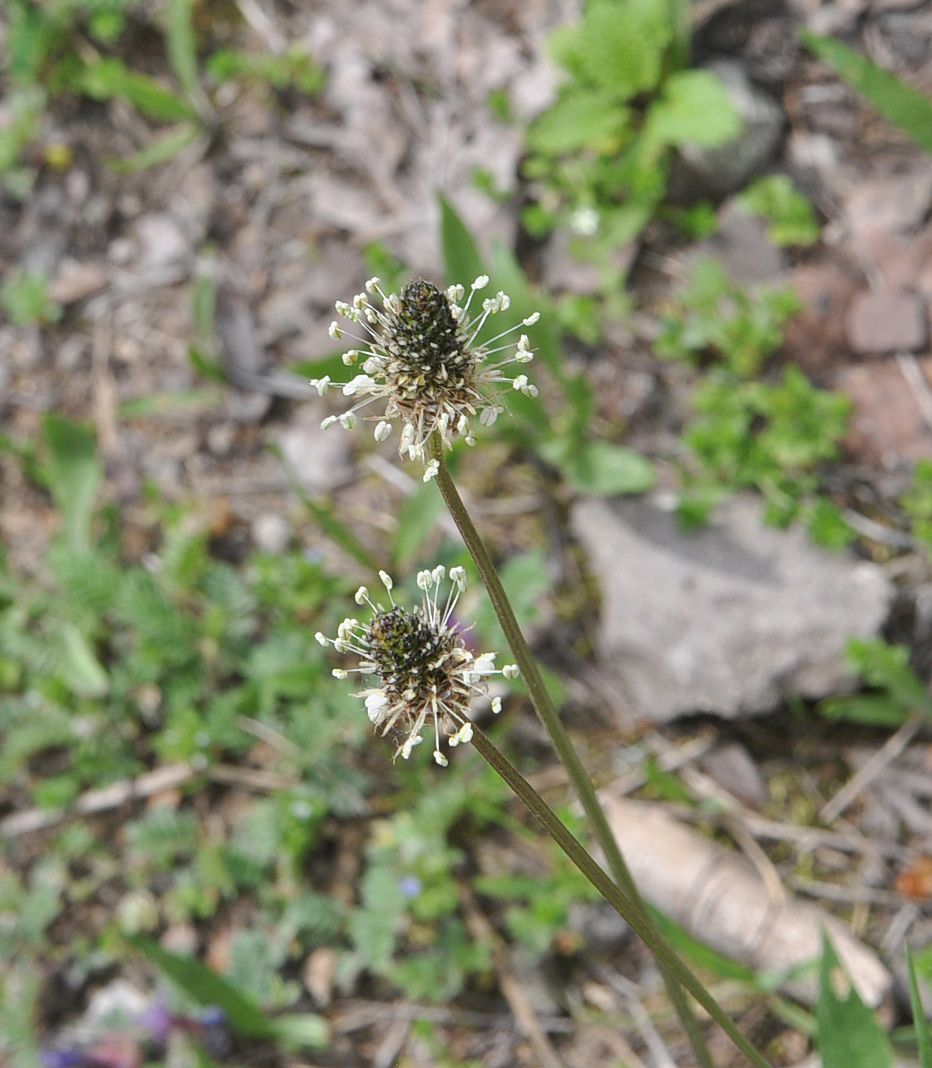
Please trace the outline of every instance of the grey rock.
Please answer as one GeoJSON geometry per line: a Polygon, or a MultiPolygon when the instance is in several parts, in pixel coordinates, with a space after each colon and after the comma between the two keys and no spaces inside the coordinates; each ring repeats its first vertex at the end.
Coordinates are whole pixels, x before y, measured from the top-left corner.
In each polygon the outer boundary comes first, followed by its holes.
{"type": "Polygon", "coordinates": [[[280,554],[286,549],[292,533],[291,526],[286,517],[271,512],[258,515],[251,523],[251,534],[256,547],[261,551],[272,554],[280,554]]]}
{"type": "Polygon", "coordinates": [[[697,247],[695,254],[696,261],[712,256],[718,259],[736,282],[744,285],[771,282],[781,279],[787,267],[787,256],[768,237],[768,226],[765,220],[746,211],[735,201],[730,201],[719,211],[717,232],[697,247]]]}
{"type": "Polygon", "coordinates": [[[631,936],[630,927],[615,910],[604,902],[575,902],[570,907],[568,915],[568,927],[582,936],[588,949],[598,953],[619,952],[631,936]]]}
{"type": "Polygon", "coordinates": [[[313,404],[303,410],[293,424],[283,431],[279,439],[279,445],[286,460],[292,467],[303,486],[310,492],[327,492],[337,487],[347,480],[351,472],[350,455],[350,439],[348,433],[336,425],[325,431],[320,428],[320,422],[326,412],[319,404],[313,404]]]}
{"type": "Polygon", "coordinates": [[[688,167],[700,180],[705,191],[723,196],[742,188],[750,177],[761,171],[773,157],[781,138],[784,121],[783,111],[772,98],[751,83],[741,65],[728,59],[709,64],[708,69],[720,78],[742,120],[743,130],[732,142],[714,149],[686,146],[681,151],[681,156],[688,167]]]}
{"type": "Polygon", "coordinates": [[[858,177],[842,194],[844,202],[843,208],[845,221],[851,233],[856,236],[873,231],[900,233],[911,233],[920,227],[932,204],[932,168],[921,166],[902,173],[871,178],[858,177]]]}
{"type": "Polygon", "coordinates": [[[676,516],[653,499],[609,501],[586,499],[575,504],[571,521],[601,584],[603,597],[600,648],[604,668],[616,685],[625,710],[661,723],[694,712],[708,712],[729,718],[771,710],[788,694],[818,698],[852,684],[842,653],[848,638],[875,635],[886,617],[893,595],[892,585],[877,566],[813,547],[802,529],[778,530],[764,525],[760,500],[742,496],[721,507],[712,526],[692,534],[681,531],[676,516]]]}
{"type": "Polygon", "coordinates": [[[135,225],[135,232],[140,248],[140,265],[149,269],[187,262],[191,254],[191,246],[188,236],[176,218],[166,214],[154,214],[141,217],[135,225]]]}
{"type": "Polygon", "coordinates": [[[854,352],[865,355],[880,354],[898,351],[915,352],[923,348],[928,338],[928,314],[923,300],[915,294],[907,291],[891,289],[883,289],[874,291],[864,290],[854,297],[845,320],[846,331],[850,347],[854,352]]]}
{"type": "Polygon", "coordinates": [[[768,800],[768,793],[766,783],[757,765],[746,748],[738,742],[728,742],[718,746],[703,757],[701,763],[707,774],[737,799],[755,809],[761,809],[768,800]]]}

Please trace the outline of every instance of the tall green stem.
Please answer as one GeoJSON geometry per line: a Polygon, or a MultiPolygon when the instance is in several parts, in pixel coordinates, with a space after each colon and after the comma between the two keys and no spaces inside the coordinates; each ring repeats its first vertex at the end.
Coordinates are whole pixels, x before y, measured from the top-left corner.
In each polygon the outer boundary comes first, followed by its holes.
{"type": "MultiPolygon", "coordinates": [[[[488,551],[460,496],[446,464],[442,447],[434,441],[432,455],[438,462],[437,483],[447,507],[479,571],[512,652],[526,682],[533,705],[547,730],[567,771],[615,880],[639,915],[642,926],[653,931],[656,939],[662,939],[642,901],[597,797],[595,789],[547,692],[535,660],[528,646],[488,551]]],[[[657,958],[672,1002],[681,1020],[702,1068],[715,1068],[700,1027],[678,981],[665,964],[657,958]]],[[[727,1019],[720,1009],[713,1015],[723,1028],[727,1019]]]]}
{"type": "Polygon", "coordinates": [[[508,784],[571,861],[604,898],[631,926],[652,952],[660,965],[666,969],[720,1025],[736,1045],[756,1068],[769,1068],[768,1064],[723,1011],[701,982],[679,959],[659,934],[652,923],[646,922],[643,907],[629,894],[613,882],[560,820],[543,799],[482,731],[474,725],[472,743],[479,753],[508,784]]]}

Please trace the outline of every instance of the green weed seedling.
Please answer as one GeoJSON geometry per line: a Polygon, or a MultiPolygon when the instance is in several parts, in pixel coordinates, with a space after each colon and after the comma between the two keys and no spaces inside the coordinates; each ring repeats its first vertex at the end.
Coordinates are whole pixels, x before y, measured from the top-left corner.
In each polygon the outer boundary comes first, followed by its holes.
{"type": "MultiPolygon", "coordinates": [[[[252,54],[226,48],[204,57],[192,20],[194,0],[162,0],[152,18],[149,6],[136,0],[53,0],[39,5],[27,0],[9,0],[8,72],[11,85],[13,122],[0,136],[0,174],[15,172],[24,151],[41,136],[41,114],[61,96],[78,96],[101,102],[121,100],[162,130],[146,147],[129,157],[109,161],[116,170],[134,172],[166,162],[200,138],[208,137],[218,122],[209,90],[233,79],[279,90],[290,89],[311,95],[323,85],[323,73],[302,49],[294,47],[280,55],[252,54]],[[144,23],[161,37],[173,79],[172,85],[134,68],[119,54],[129,20],[144,23]],[[77,47],[85,37],[89,47],[77,47]]],[[[57,155],[46,156],[68,166],[67,149],[57,155]]],[[[24,188],[22,177],[15,180],[24,188]]]]}
{"type": "Polygon", "coordinates": [[[811,245],[819,239],[821,229],[810,201],[796,189],[791,180],[786,175],[771,175],[757,180],[749,185],[738,198],[738,202],[745,210],[766,220],[768,224],[768,236],[771,242],[778,247],[811,245]]]}
{"type": "Polygon", "coordinates": [[[821,705],[821,711],[830,718],[883,727],[898,728],[914,716],[932,717],[932,697],[923,681],[910,666],[908,649],[901,645],[891,645],[881,639],[864,640],[854,639],[847,644],[846,656],[852,668],[875,692],[829,699],[821,705]]]}
{"type": "Polygon", "coordinates": [[[450,843],[450,831],[457,822],[470,819],[479,828],[489,820],[489,809],[504,798],[501,786],[487,771],[468,782],[462,771],[453,771],[427,793],[417,790],[415,801],[378,827],[367,852],[367,863],[360,887],[360,906],[349,915],[348,926],[351,948],[342,965],[345,975],[364,968],[392,983],[411,998],[445,1001],[455,996],[472,976],[490,971],[489,947],[471,940],[461,915],[458,879],[463,876],[465,854],[450,843]]]}
{"type": "Polygon", "coordinates": [[[525,167],[536,201],[524,211],[524,223],[530,232],[540,235],[560,226],[570,230],[573,251],[600,266],[603,296],[618,290],[621,278],[613,263],[613,253],[640,234],[664,200],[673,150],[686,145],[713,147],[727,143],[740,133],[740,120],[722,84],[710,72],[682,69],[686,52],[666,0],[590,0],[578,25],[562,29],[551,35],[551,52],[565,75],[556,103],[532,123],[526,136],[529,154],[525,167]]]}
{"type": "Polygon", "coordinates": [[[819,466],[836,458],[850,407],[847,397],[816,388],[797,366],[786,367],[778,379],[763,377],[766,364],[782,342],[784,325],[799,308],[797,296],[789,289],[752,292],[732,282],[721,264],[711,260],[699,264],[684,295],[662,322],[662,330],[654,349],[659,357],[687,362],[700,372],[693,396],[694,415],[682,435],[688,454],[679,514],[686,524],[703,524],[717,503],[739,489],[757,489],[765,499],[767,521],[780,526],[803,520],[814,540],[828,547],[842,547],[855,536],[831,501],[820,494],[819,466]]]}
{"type": "MultiPolygon", "coordinates": [[[[570,930],[570,911],[573,904],[599,901],[598,895],[576,869],[557,850],[550,848],[550,871],[534,876],[515,873],[497,876],[488,875],[478,876],[473,882],[474,889],[487,897],[507,904],[504,916],[505,926],[512,938],[524,948],[534,961],[553,951],[557,938],[570,930]]],[[[564,812],[560,815],[568,825],[573,826],[572,813],[564,812]]],[[[582,821],[576,820],[577,834],[581,831],[582,821]]]]}
{"type": "Polygon", "coordinates": [[[12,323],[21,327],[36,325],[46,325],[58,321],[62,314],[62,308],[50,297],[48,280],[45,275],[19,270],[12,273],[0,287],[0,307],[12,323]]]}
{"type": "Polygon", "coordinates": [[[925,459],[917,462],[914,472],[911,486],[901,499],[901,504],[910,521],[912,534],[928,551],[932,553],[932,460],[925,459]]]}

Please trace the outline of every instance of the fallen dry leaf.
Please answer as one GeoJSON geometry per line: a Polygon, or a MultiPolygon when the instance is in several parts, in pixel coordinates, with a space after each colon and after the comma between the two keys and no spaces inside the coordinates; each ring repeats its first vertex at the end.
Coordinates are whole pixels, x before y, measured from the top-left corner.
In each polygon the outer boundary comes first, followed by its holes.
{"type": "Polygon", "coordinates": [[[922,856],[913,865],[901,873],[897,878],[894,885],[897,892],[913,898],[922,899],[932,897],[932,857],[922,856]]]}

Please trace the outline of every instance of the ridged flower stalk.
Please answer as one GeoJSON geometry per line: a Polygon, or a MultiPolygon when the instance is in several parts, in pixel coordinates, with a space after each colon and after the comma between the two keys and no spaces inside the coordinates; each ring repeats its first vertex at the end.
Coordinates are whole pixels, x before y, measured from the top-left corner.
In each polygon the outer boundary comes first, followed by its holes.
{"type": "MultiPolygon", "coordinates": [[[[461,498],[448,468],[439,442],[434,442],[431,456],[437,463],[436,481],[448,509],[480,574],[517,665],[524,677],[532,703],[550,737],[567,772],[616,883],[627,899],[627,910],[638,913],[638,924],[625,913],[625,918],[650,946],[642,931],[647,929],[666,946],[642,900],[599,801],[593,784],[550,698],[535,660],[525,639],[490,555],[461,498]]],[[[703,1034],[674,970],[659,954],[658,961],[670,998],[685,1029],[702,1068],[715,1068],[703,1034]]],[[[731,1034],[732,1023],[716,1004],[716,1011],[711,1013],[718,1023],[731,1034]]]]}
{"type": "MultiPolygon", "coordinates": [[[[726,1014],[701,982],[672,950],[648,917],[636,894],[632,896],[608,876],[542,798],[481,730],[474,726],[472,744],[492,768],[498,772],[574,865],[642,939],[656,959],[664,974],[679,988],[681,998],[686,990],[719,1025],[756,1068],[770,1068],[767,1062],[726,1014]]],[[[707,1063],[714,1065],[706,1048],[707,1063]]]]}
{"type": "Polygon", "coordinates": [[[353,400],[349,409],[322,422],[352,430],[361,414],[375,423],[374,438],[381,443],[401,424],[399,454],[424,463],[424,481],[436,479],[448,509],[478,569],[517,663],[497,669],[490,652],[477,657],[470,652],[452,613],[466,582],[462,568],[450,570],[452,588],[445,598],[439,591],[446,575],[442,566],[417,575],[423,603],[410,610],[394,604],[391,577],[380,573],[390,604],[375,603],[362,586],[355,599],[372,613],[369,622],[345,619],[334,640],[318,634],[318,641],[359,659],[355,667],[333,671],[341,679],[352,671],[377,682],[358,692],[377,731],[402,737],[396,753],[407,760],[426,732],[433,733],[435,763],[446,766],[442,737],[450,748],[469,742],[498,771],[569,858],[642,939],[654,955],[701,1068],[715,1068],[686,992],[693,996],[757,1068],[769,1066],[662,937],[641,898],[599,802],[594,787],[554,707],[489,554],[462,501],[445,462],[444,452],[459,438],[474,446],[474,425],[490,426],[506,409],[502,394],[512,391],[536,397],[537,389],[519,369],[534,359],[528,335],[511,336],[536,322],[538,313],[487,337],[490,319],[509,308],[506,293],[480,298],[490,279],[480,275],[468,289],[456,284],[443,291],[422,279],[406,285],[400,295],[385,293],[376,277],[349,303],[337,303],[337,312],[350,325],[331,324],[332,338],[350,337],[360,346],[345,353],[343,363],[362,370],[346,383],[333,382],[328,375],[312,382],[322,397],[335,386],[353,400]],[[489,698],[486,679],[491,674],[511,678],[523,672],[531,699],[569,775],[614,879],[609,877],[520,774],[472,722],[469,709],[474,700],[489,701],[495,713],[501,709],[500,697],[489,698]]]}

